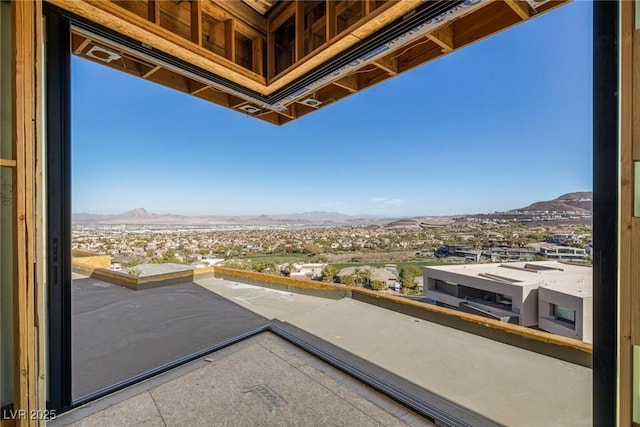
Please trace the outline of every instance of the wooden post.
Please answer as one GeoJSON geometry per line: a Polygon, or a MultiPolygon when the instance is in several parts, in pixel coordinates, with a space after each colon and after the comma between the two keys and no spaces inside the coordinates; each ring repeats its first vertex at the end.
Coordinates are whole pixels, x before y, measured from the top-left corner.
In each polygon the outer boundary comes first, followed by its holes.
{"type": "Polygon", "coordinates": [[[621,6],[620,25],[621,29],[620,64],[620,175],[620,212],[619,291],[619,359],[618,363],[619,377],[618,389],[619,397],[618,415],[619,425],[631,425],[633,410],[632,402],[633,396],[633,345],[640,345],[639,314],[634,312],[640,305],[639,284],[636,280],[640,271],[637,260],[640,255],[640,220],[634,217],[634,160],[640,160],[640,122],[634,113],[640,106],[640,33],[635,29],[634,2],[622,1],[621,6]]]}
{"type": "Polygon", "coordinates": [[[263,37],[259,36],[252,39],[252,67],[254,72],[260,75],[263,75],[263,37]]]}
{"type": "Polygon", "coordinates": [[[191,41],[195,43],[199,46],[202,46],[202,13],[201,0],[192,0],[190,4],[191,8],[191,20],[190,24],[191,30],[191,41]]]}
{"type": "Polygon", "coordinates": [[[224,23],[225,35],[225,57],[231,61],[235,61],[235,40],[234,21],[230,19],[224,23]]]}
{"type": "Polygon", "coordinates": [[[326,42],[330,41],[336,34],[336,15],[335,0],[327,0],[326,9],[326,42]]]}
{"type": "Polygon", "coordinates": [[[46,397],[38,395],[37,370],[38,362],[36,342],[36,304],[35,257],[36,235],[34,227],[35,218],[34,201],[35,184],[36,146],[40,139],[38,133],[42,129],[39,125],[41,102],[39,88],[42,67],[40,47],[42,40],[42,0],[12,2],[13,42],[13,66],[15,71],[12,90],[13,107],[12,130],[16,162],[16,173],[15,224],[14,244],[16,255],[14,293],[14,409],[23,410],[25,415],[16,419],[16,425],[21,426],[37,425],[41,422],[29,415],[36,414],[43,407],[46,397]]]}
{"type": "Polygon", "coordinates": [[[270,23],[267,33],[267,80],[275,76],[275,42],[274,31],[271,27],[270,23]]]}
{"type": "Polygon", "coordinates": [[[295,7],[295,52],[294,56],[293,63],[295,63],[304,57],[304,17],[305,5],[303,0],[296,0],[295,7]]]}
{"type": "Polygon", "coordinates": [[[148,20],[153,23],[159,25],[160,23],[160,6],[158,2],[158,0],[148,0],[148,20]]]}

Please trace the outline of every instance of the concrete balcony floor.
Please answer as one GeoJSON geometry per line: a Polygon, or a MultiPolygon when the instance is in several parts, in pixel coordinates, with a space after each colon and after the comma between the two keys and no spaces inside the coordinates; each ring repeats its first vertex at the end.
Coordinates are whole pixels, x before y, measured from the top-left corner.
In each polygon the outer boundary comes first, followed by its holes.
{"type": "Polygon", "coordinates": [[[321,425],[344,426],[431,426],[435,425],[398,404],[271,333],[264,332],[176,369],[87,405],[62,416],[49,424],[55,426],[70,425],[79,427],[146,426],[312,426],[321,425]]]}

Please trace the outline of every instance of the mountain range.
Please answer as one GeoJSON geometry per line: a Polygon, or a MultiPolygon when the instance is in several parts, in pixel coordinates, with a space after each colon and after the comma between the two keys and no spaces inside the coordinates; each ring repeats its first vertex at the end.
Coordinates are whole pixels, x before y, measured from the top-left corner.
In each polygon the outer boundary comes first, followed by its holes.
{"type": "Polygon", "coordinates": [[[191,216],[172,214],[158,214],[150,212],[143,208],[138,208],[116,215],[104,215],[85,213],[72,214],[72,223],[127,224],[136,224],[163,225],[167,224],[180,225],[266,225],[321,224],[364,224],[378,222],[380,218],[365,215],[353,216],[336,212],[328,212],[318,211],[292,214],[270,215],[215,216],[191,216]]]}
{"type": "MultiPolygon", "coordinates": [[[[167,225],[294,225],[324,225],[377,224],[384,223],[388,227],[404,227],[413,225],[423,227],[442,225],[442,221],[448,221],[452,217],[389,218],[385,218],[366,215],[349,215],[336,212],[317,211],[301,213],[274,215],[213,216],[189,216],[173,214],[158,214],[150,212],[143,208],[139,208],[115,215],[105,215],[86,213],[72,214],[72,223],[77,224],[88,223],[105,224],[167,225]]],[[[567,212],[571,211],[592,212],[592,192],[576,192],[563,195],[553,200],[535,202],[528,206],[510,211],[546,211],[567,212]]]]}
{"type": "Polygon", "coordinates": [[[518,211],[547,211],[566,212],[573,211],[578,212],[591,213],[593,209],[593,192],[589,191],[590,192],[575,192],[562,195],[553,200],[547,201],[540,201],[519,209],[515,209],[518,211]]]}

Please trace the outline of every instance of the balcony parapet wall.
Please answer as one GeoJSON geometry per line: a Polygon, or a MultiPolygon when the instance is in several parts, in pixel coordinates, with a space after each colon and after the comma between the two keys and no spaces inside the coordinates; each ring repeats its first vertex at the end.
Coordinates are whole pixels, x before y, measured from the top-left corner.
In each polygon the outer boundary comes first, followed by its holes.
{"type": "Polygon", "coordinates": [[[213,267],[167,273],[141,277],[132,275],[119,271],[113,271],[105,268],[101,268],[79,262],[74,259],[72,266],[74,272],[81,274],[87,275],[92,278],[117,285],[126,287],[136,291],[170,285],[188,282],[193,282],[203,279],[213,277],[213,267]]]}
{"type": "Polygon", "coordinates": [[[214,267],[214,276],[217,278],[284,291],[334,299],[350,298],[417,318],[467,332],[572,363],[587,367],[592,367],[592,344],[517,325],[507,323],[442,307],[431,305],[401,297],[389,295],[366,289],[291,278],[222,267],[214,267]]]}

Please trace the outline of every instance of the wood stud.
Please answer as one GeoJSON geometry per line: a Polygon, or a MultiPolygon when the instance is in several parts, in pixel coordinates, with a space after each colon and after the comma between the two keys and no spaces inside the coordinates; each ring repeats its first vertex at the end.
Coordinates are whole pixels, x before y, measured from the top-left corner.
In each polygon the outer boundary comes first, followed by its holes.
{"type": "Polygon", "coordinates": [[[160,8],[159,1],[161,0],[148,0],[148,20],[153,23],[157,25],[161,24],[160,23],[160,8]]]}
{"type": "MultiPolygon", "coordinates": [[[[36,48],[42,44],[41,12],[42,3],[34,1],[19,1],[12,4],[13,46],[13,65],[15,70],[24,70],[14,74],[14,84],[12,88],[12,126],[15,155],[15,183],[16,193],[14,214],[16,223],[13,237],[16,253],[14,291],[14,390],[13,408],[23,410],[28,414],[33,413],[45,405],[45,396],[38,396],[38,350],[36,346],[36,316],[35,243],[35,182],[36,146],[41,139],[41,128],[36,121],[41,118],[40,111],[39,83],[42,76],[41,52],[36,48]]],[[[26,417],[16,419],[16,426],[34,425],[35,421],[26,417]]]]}
{"type": "Polygon", "coordinates": [[[199,46],[202,46],[202,0],[191,0],[191,26],[191,41],[199,46]]]}

